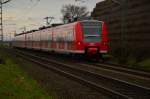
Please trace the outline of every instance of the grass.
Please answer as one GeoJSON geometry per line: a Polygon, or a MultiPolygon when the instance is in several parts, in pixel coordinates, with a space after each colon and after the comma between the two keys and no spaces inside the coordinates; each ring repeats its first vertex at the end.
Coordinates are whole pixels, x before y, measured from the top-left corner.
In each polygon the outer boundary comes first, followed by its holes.
{"type": "Polygon", "coordinates": [[[5,55],[0,52],[0,59],[4,61],[2,63],[1,61],[0,68],[0,99],[52,99],[48,94],[41,89],[37,83],[37,82],[27,75],[24,71],[19,68],[19,66],[15,64],[11,58],[8,57],[10,56],[5,55]]]}
{"type": "Polygon", "coordinates": [[[107,63],[114,64],[122,64],[128,66],[130,68],[143,70],[150,71],[150,58],[146,57],[148,58],[143,58],[143,60],[139,61],[135,58],[137,57],[131,56],[127,57],[127,59],[125,63],[121,63],[119,60],[119,57],[117,57],[117,58],[111,55],[106,55],[108,56],[105,56],[107,60],[107,63]]]}
{"type": "Polygon", "coordinates": [[[136,64],[142,68],[147,69],[145,70],[150,70],[150,58],[146,59],[136,64]]]}

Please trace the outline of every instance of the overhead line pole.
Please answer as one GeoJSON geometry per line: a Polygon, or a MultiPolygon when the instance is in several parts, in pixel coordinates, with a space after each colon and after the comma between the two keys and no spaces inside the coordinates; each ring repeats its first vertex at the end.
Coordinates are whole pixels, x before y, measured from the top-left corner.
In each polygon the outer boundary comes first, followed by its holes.
{"type": "Polygon", "coordinates": [[[6,1],[0,0],[0,33],[1,41],[2,43],[4,38],[2,37],[4,36],[3,33],[3,4],[5,4],[11,1],[12,0],[8,0],[6,1]]]}
{"type": "Polygon", "coordinates": [[[53,17],[45,17],[44,19],[46,20],[46,24],[47,26],[50,25],[51,21],[55,18],[53,17]],[[49,19],[50,19],[50,20],[49,21],[49,19]]]}

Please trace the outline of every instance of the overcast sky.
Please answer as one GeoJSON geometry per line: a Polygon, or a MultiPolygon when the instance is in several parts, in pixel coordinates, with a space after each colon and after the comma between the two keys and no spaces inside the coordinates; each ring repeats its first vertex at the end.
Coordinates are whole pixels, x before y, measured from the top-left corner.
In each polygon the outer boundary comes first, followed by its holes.
{"type": "Polygon", "coordinates": [[[39,27],[45,25],[45,22],[44,17],[48,16],[52,16],[56,18],[52,21],[52,23],[61,22],[61,18],[62,16],[60,11],[63,5],[66,4],[71,4],[85,6],[87,7],[89,11],[92,11],[94,7],[95,7],[97,2],[104,1],[102,0],[82,0],[87,2],[75,2],[75,0],[12,0],[12,1],[8,3],[3,6],[4,10],[3,14],[4,30],[5,34],[8,33],[16,31],[19,32],[23,30],[22,27],[26,26],[27,28],[27,30],[34,29],[39,27]]]}

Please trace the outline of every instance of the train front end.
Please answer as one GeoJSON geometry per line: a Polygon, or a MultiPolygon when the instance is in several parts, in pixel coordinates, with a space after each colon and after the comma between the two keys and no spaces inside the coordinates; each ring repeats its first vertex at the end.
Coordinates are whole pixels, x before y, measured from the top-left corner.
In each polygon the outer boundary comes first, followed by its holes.
{"type": "Polygon", "coordinates": [[[83,51],[85,54],[90,56],[94,55],[98,55],[102,56],[100,55],[107,53],[108,49],[108,42],[106,30],[106,26],[104,22],[95,20],[88,20],[84,21],[80,21],[77,26],[77,46],[78,50],[83,50],[83,51]]]}

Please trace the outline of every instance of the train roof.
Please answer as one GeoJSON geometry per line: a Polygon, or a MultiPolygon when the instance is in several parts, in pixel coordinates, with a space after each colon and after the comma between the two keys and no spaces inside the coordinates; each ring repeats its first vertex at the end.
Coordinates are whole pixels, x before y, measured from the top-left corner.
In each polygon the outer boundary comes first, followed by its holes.
{"type": "Polygon", "coordinates": [[[14,35],[17,36],[30,33],[38,31],[39,30],[31,30],[29,31],[17,34],[14,35]]]}
{"type": "Polygon", "coordinates": [[[49,28],[56,27],[57,26],[64,25],[60,23],[56,23],[58,24],[53,24],[50,26],[43,26],[36,30],[32,30],[21,33],[14,35],[17,36],[30,33],[42,30],[49,28]]]}
{"type": "Polygon", "coordinates": [[[89,20],[79,20],[75,22],[73,22],[66,24],[59,23],[53,24],[50,26],[43,26],[36,30],[32,30],[18,34],[14,35],[17,36],[30,33],[42,30],[49,28],[55,27],[63,25],[67,25],[72,24],[78,22],[104,22],[102,21],[91,19],[89,20]]]}

